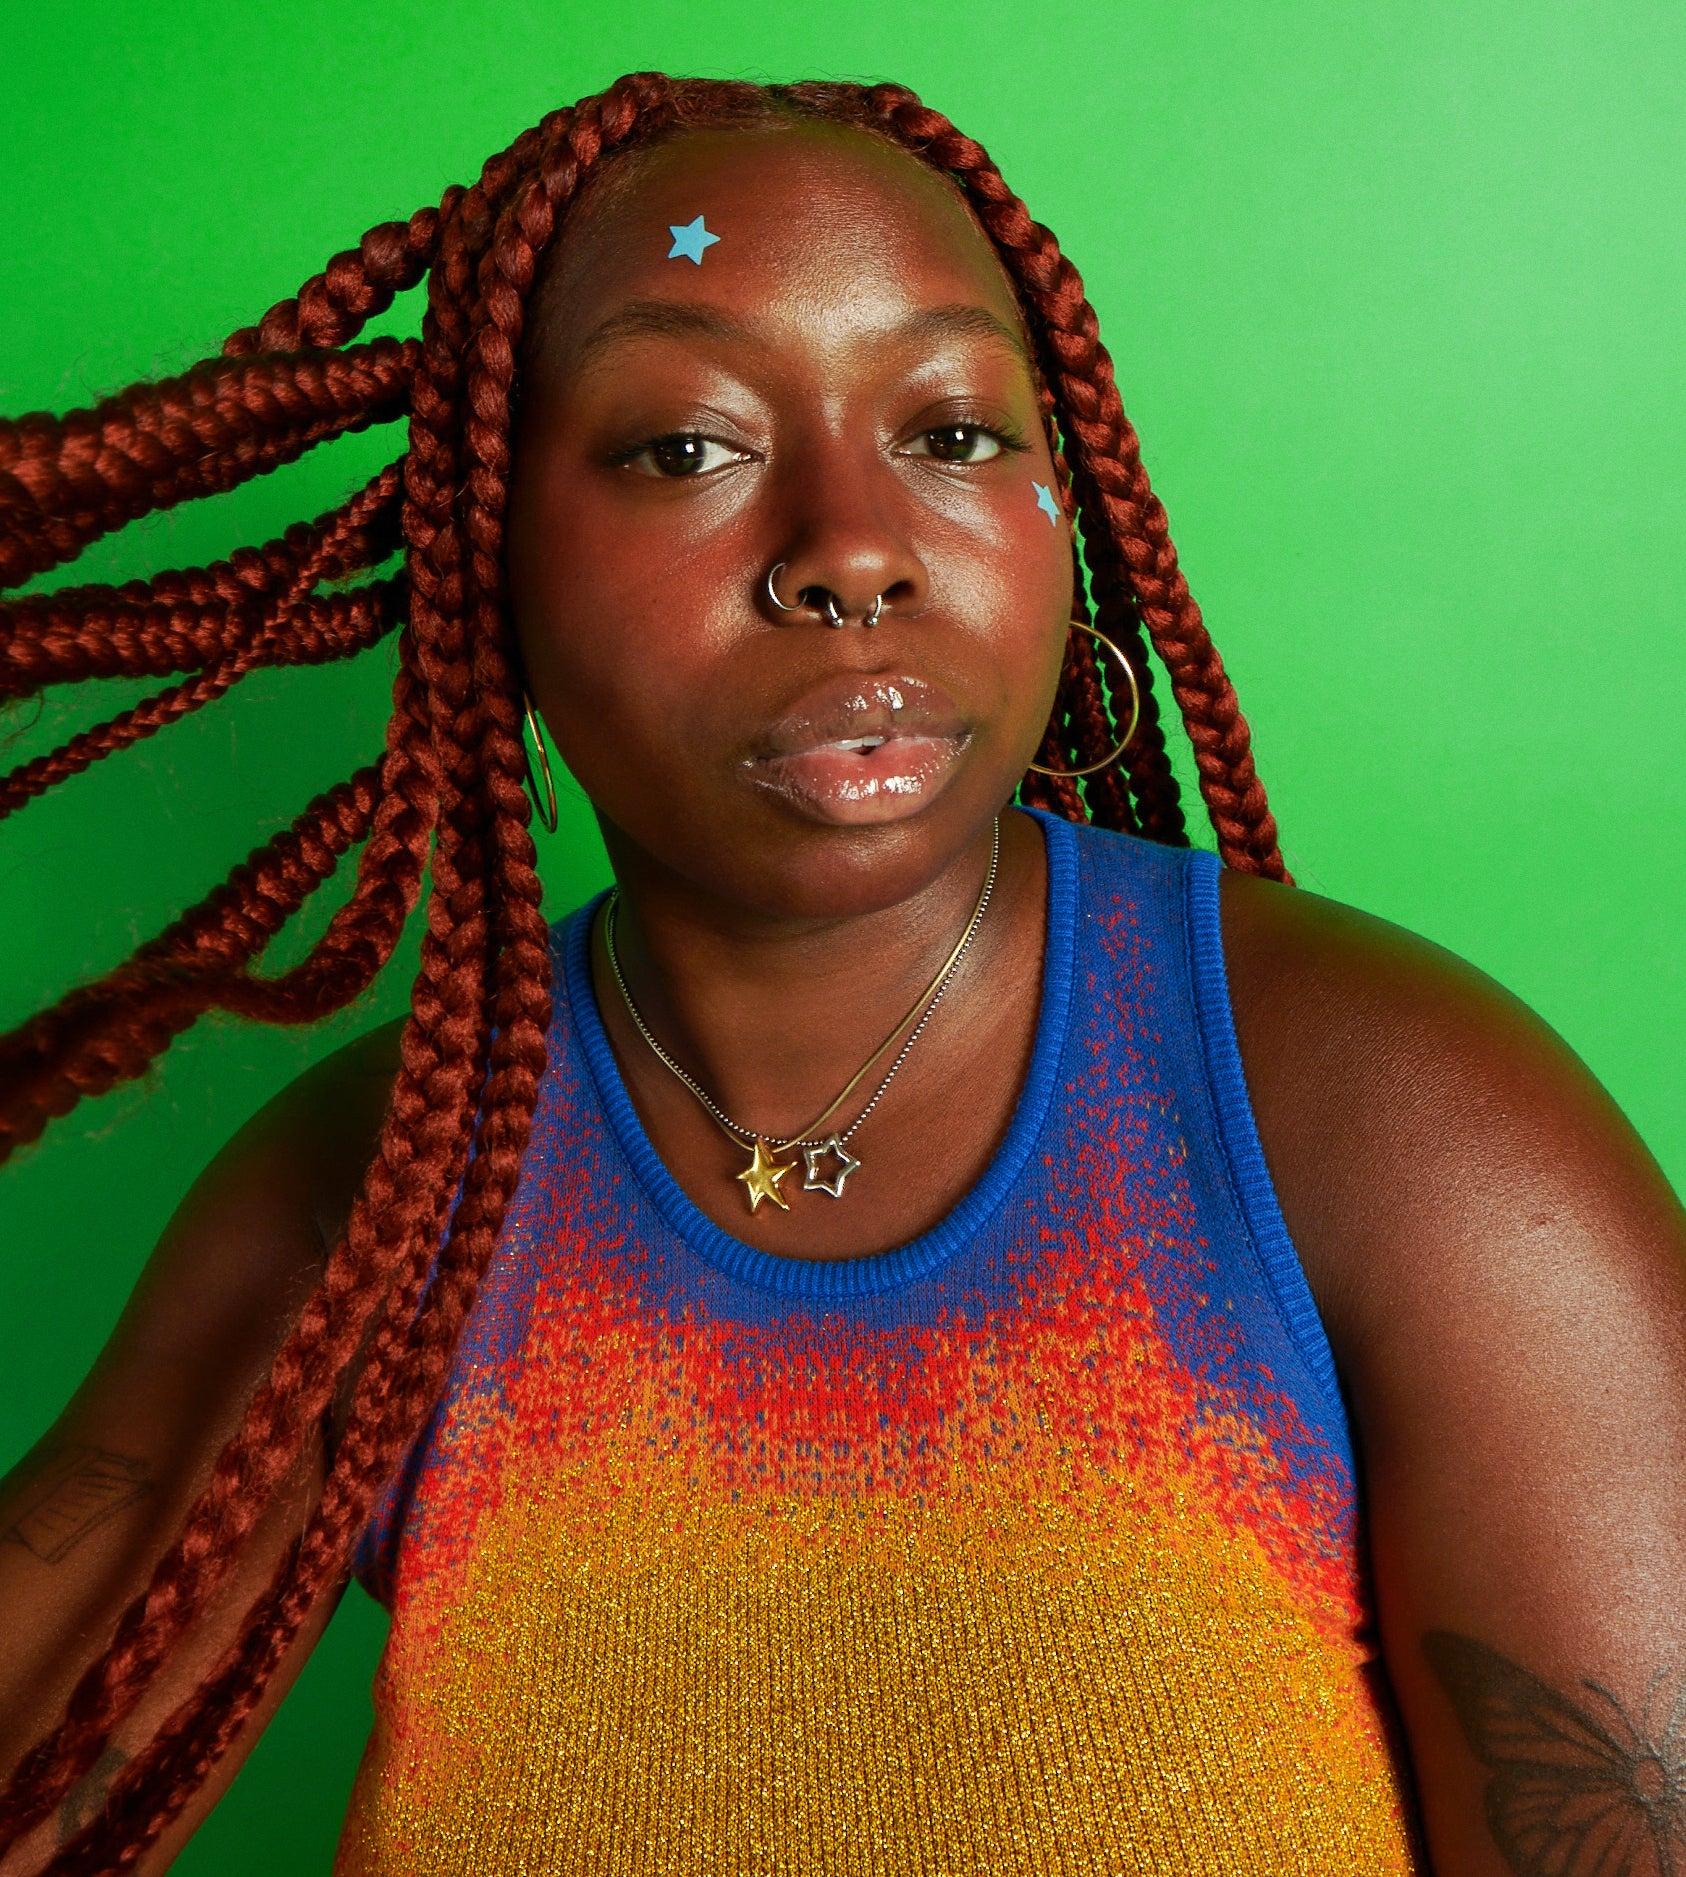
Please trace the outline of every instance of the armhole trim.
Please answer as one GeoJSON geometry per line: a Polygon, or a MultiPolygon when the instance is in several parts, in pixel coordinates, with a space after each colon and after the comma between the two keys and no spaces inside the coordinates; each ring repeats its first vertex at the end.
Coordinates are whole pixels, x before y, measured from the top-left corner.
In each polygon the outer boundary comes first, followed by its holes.
{"type": "Polygon", "coordinates": [[[1265,1159],[1246,1082],[1235,1028],[1224,957],[1219,895],[1220,861],[1205,850],[1192,850],[1185,873],[1184,899],[1192,994],[1219,1139],[1242,1220],[1289,1337],[1324,1400],[1333,1431],[1352,1465],[1351,1431],[1326,1330],[1285,1221],[1265,1159]]]}

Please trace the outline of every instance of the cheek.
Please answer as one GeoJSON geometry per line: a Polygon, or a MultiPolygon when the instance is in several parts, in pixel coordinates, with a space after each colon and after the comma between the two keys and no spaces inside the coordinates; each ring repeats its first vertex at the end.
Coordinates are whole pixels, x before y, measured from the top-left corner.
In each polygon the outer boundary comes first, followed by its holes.
{"type": "Polygon", "coordinates": [[[1059,681],[1074,596],[1074,539],[1062,512],[1053,520],[1039,503],[1039,487],[1054,501],[1057,485],[1051,464],[1032,459],[1002,494],[998,505],[999,531],[994,552],[1000,592],[1010,600],[998,613],[997,657],[1005,687],[1003,718],[1014,757],[1028,761],[1042,739],[1059,681]]]}
{"type": "Polygon", "coordinates": [[[1027,604],[1063,624],[1070,616],[1073,597],[1073,536],[1062,512],[1051,518],[1040,504],[1043,499],[1052,504],[1056,499],[1051,468],[1046,482],[1039,477],[1027,477],[1023,488],[1015,491],[1008,520],[1009,552],[1016,566],[1022,568],[1027,604]]]}
{"type": "Polygon", "coordinates": [[[532,688],[563,759],[593,798],[615,799],[629,775],[647,775],[685,757],[697,696],[705,689],[710,666],[693,619],[678,631],[674,607],[660,599],[614,591],[612,611],[589,606],[589,581],[570,604],[542,603],[521,619],[521,639],[532,688]]]}
{"type": "Polygon", "coordinates": [[[1016,694],[1027,683],[1034,692],[1051,688],[1058,671],[1065,625],[1071,614],[1074,570],[1072,533],[1062,514],[1052,520],[1038,502],[1038,489],[1054,490],[1052,466],[1032,458],[992,493],[986,511],[948,544],[940,584],[952,594],[958,611],[978,622],[991,641],[1016,694]]]}
{"type": "Polygon", "coordinates": [[[589,578],[579,578],[569,554],[557,544],[549,543],[512,557],[511,580],[514,614],[528,686],[562,761],[594,800],[612,775],[618,751],[634,752],[644,744],[643,721],[650,713],[651,661],[629,654],[639,635],[622,608],[613,620],[603,615],[589,578]]]}
{"type": "Polygon", "coordinates": [[[516,485],[512,507],[508,563],[515,620],[529,680],[566,760],[579,767],[614,749],[640,750],[675,733],[677,707],[693,694],[716,635],[699,612],[698,597],[708,587],[692,555],[676,552],[671,533],[628,527],[626,517],[594,498],[591,483],[552,473],[516,485]]]}
{"type": "Polygon", "coordinates": [[[602,502],[594,502],[592,480],[549,471],[516,482],[512,503],[509,562],[511,586],[523,637],[551,641],[554,657],[589,656],[604,636],[618,637],[658,615],[671,580],[666,546],[642,539],[602,502]]]}

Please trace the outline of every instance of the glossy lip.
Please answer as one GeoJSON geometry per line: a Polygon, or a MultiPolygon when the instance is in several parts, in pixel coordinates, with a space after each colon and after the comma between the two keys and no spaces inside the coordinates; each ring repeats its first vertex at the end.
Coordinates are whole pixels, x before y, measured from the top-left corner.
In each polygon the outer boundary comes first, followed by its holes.
{"type": "Polygon", "coordinates": [[[809,814],[834,825],[860,825],[899,820],[920,812],[945,786],[972,734],[952,699],[938,687],[906,675],[865,675],[850,673],[828,679],[808,692],[765,732],[744,762],[754,781],[809,814]]]}

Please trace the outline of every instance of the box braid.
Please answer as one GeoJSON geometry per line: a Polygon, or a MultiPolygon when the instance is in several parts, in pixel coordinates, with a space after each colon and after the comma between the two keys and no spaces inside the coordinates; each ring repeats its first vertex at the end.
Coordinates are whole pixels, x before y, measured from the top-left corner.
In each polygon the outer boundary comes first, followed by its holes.
{"type": "MultiPolygon", "coordinates": [[[[1249,734],[1230,683],[1177,563],[1164,512],[1141,464],[1139,440],[1123,409],[1111,364],[1077,271],[1007,186],[981,146],[901,87],[879,85],[868,94],[872,108],[899,142],[958,181],[1018,288],[1065,437],[1100,629],[1139,653],[1138,616],[1166,667],[1194,749],[1202,792],[1226,863],[1240,870],[1286,878],[1274,822],[1252,762],[1249,734]]],[[[1161,766],[1160,747],[1132,765],[1130,781],[1142,806],[1143,828],[1165,838],[1169,772],[1161,766]]],[[[1085,670],[1073,723],[1087,738],[1100,715],[1094,678],[1085,670]]],[[[1149,727],[1144,695],[1144,746],[1151,751],[1158,713],[1149,727]]],[[[1102,743],[1081,759],[1094,761],[1111,745],[1102,743]]]]}
{"type": "MultiPolygon", "coordinates": [[[[339,531],[338,551],[323,559],[317,578],[329,581],[386,560],[398,545],[399,468],[391,464],[355,500],[362,509],[362,526],[352,525],[352,504],[308,526],[298,523],[280,540],[259,549],[240,549],[229,561],[114,587],[67,588],[47,596],[0,602],[0,700],[30,694],[48,683],[71,683],[116,676],[158,676],[212,664],[250,639],[252,622],[240,615],[295,580],[306,557],[321,554],[330,531],[339,531]]],[[[362,647],[367,609],[380,606],[384,625],[396,623],[391,583],[372,583],[351,593],[305,598],[296,610],[294,634],[274,647],[277,663],[289,653],[299,662],[323,662],[362,647]],[[348,629],[359,635],[356,648],[338,643],[348,629]]],[[[370,619],[366,628],[378,636],[378,626],[370,619]]]]}
{"type": "MultiPolygon", "coordinates": [[[[1062,495],[1079,518],[1095,624],[1130,656],[1144,704],[1126,767],[1083,780],[1027,775],[1021,796],[1064,814],[1182,844],[1187,839],[1148,672],[1144,631],[1168,669],[1223,857],[1232,867],[1286,878],[1234,695],[1181,574],[1077,274],[976,145],[902,87],[818,84],[764,87],[638,74],[543,120],[432,209],[380,225],[185,377],[120,393],[88,412],[0,423],[0,587],[18,585],[139,515],[264,474],[326,438],[408,413],[406,453],[336,511],[206,568],[10,601],[0,609],[0,697],[94,677],[192,676],[0,781],[0,814],[223,692],[249,669],[350,656],[402,624],[393,707],[381,760],[324,794],[201,903],[116,969],[0,1039],[0,1159],[77,1102],[136,1075],[208,1008],[281,1024],[313,1021],[353,999],[388,961],[431,863],[426,929],[388,1113],[340,1243],[175,1538],[48,1733],[0,1789],[0,1856],[60,1804],[177,1652],[296,1465],[349,1363],[362,1364],[321,1497],[220,1660],[113,1782],[106,1804],[45,1867],[55,1873],[127,1870],[178,1814],[238,1733],[320,1594],[337,1578],[376,1497],[435,1400],[514,1192],[545,1062],[549,967],[523,777],[518,663],[502,566],[516,381],[532,293],[557,229],[610,162],[693,126],[833,121],[885,138],[956,180],[1016,285],[1039,361],[1062,495]],[[353,847],[361,847],[352,894],[300,965],[268,979],[253,970],[268,942],[353,847]],[[426,279],[421,341],[354,343],[367,321],[426,279]],[[316,587],[380,567],[402,535],[404,572],[326,596],[316,587]]],[[[1071,634],[1041,761],[1074,768],[1103,756],[1118,737],[1106,684],[1087,635],[1071,634]]]]}
{"type": "MultiPolygon", "coordinates": [[[[374,584],[356,593],[310,600],[310,588],[344,570],[348,543],[367,551],[368,519],[390,505],[397,480],[390,468],[319,528],[308,550],[300,556],[284,589],[262,608],[258,630],[245,621],[241,641],[218,658],[204,656],[203,636],[194,653],[207,669],[72,739],[57,750],[0,776],[0,820],[64,779],[221,696],[250,671],[262,665],[312,663],[348,655],[377,641],[392,622],[391,583],[374,584]]],[[[68,636],[90,646],[80,661],[85,673],[98,646],[85,615],[82,630],[68,636]]],[[[39,610],[62,621],[66,607],[48,600],[39,610]]],[[[39,641],[32,648],[26,640],[17,649],[25,656],[47,650],[39,641]]],[[[141,662],[130,655],[122,663],[130,672],[141,662]]]]}
{"type": "Polygon", "coordinates": [[[209,361],[180,378],[131,388],[93,408],[58,419],[40,412],[9,423],[0,432],[0,587],[9,587],[62,563],[105,534],[147,513],[168,509],[189,498],[221,493],[293,460],[319,442],[399,416],[415,365],[415,342],[381,339],[343,352],[209,361]]]}
{"type": "MultiPolygon", "coordinates": [[[[1168,810],[1155,816],[1147,812],[1152,805],[1130,795],[1128,758],[1143,751],[1150,674],[1139,642],[1126,655],[1138,677],[1144,714],[1132,735],[1130,750],[1080,782],[1069,777],[1029,772],[1019,788],[1020,800],[1079,821],[1092,817],[1098,824],[1134,833],[1148,832],[1143,822],[1153,819],[1152,837],[1172,846],[1188,844],[1156,710],[1145,734],[1146,742],[1155,744],[1169,788],[1168,810]]],[[[1098,760],[1116,745],[1104,739],[1110,727],[1105,694],[1096,665],[1096,644],[1087,632],[1070,631],[1067,638],[1055,706],[1036,761],[1052,771],[1073,766],[1069,752],[1078,745],[1093,752],[1075,766],[1098,760]]],[[[1056,402],[1039,369],[1036,387],[1045,436],[1052,457],[1057,495],[1069,522],[1076,519],[1070,468],[1063,449],[1056,402]]],[[[1085,588],[1083,559],[1074,533],[1073,550],[1073,621],[1089,623],[1090,609],[1085,588]]],[[[1135,629],[1134,617],[1119,619],[1116,607],[1106,614],[1108,635],[1125,650],[1118,635],[1135,629]]]]}

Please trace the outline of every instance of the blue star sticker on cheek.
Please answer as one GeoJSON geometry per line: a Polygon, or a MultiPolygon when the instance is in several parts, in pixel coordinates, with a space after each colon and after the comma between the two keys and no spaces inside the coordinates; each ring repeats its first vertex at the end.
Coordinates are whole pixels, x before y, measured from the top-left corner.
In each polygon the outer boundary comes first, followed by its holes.
{"type": "Polygon", "coordinates": [[[1033,482],[1033,487],[1036,491],[1036,504],[1048,517],[1051,524],[1057,525],[1062,518],[1062,513],[1059,505],[1050,488],[1037,482],[1033,482]]]}
{"type": "Polygon", "coordinates": [[[700,267],[706,249],[720,240],[719,236],[707,231],[703,215],[698,215],[690,224],[669,226],[673,242],[667,258],[687,258],[700,267]]]}

